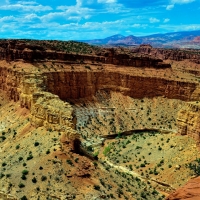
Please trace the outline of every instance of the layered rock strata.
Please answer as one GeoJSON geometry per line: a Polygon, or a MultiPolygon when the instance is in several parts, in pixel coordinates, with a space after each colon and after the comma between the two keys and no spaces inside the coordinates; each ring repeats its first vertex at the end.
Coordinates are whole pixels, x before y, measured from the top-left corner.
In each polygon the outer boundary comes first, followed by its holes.
{"type": "Polygon", "coordinates": [[[200,142],[200,102],[190,102],[192,103],[188,103],[184,108],[182,108],[178,114],[177,121],[178,133],[182,135],[188,135],[192,137],[197,141],[200,142]]]}
{"type": "Polygon", "coordinates": [[[52,94],[48,92],[44,92],[46,89],[45,76],[38,74],[39,75],[33,74],[25,75],[9,69],[0,67],[0,88],[6,91],[10,99],[17,101],[19,100],[21,107],[25,107],[31,111],[31,124],[37,127],[43,126],[47,128],[45,129],[59,131],[64,133],[68,139],[73,139],[80,138],[78,134],[75,130],[76,119],[73,114],[72,106],[68,103],[64,103],[57,95],[52,94]]]}
{"type": "Polygon", "coordinates": [[[92,63],[96,62],[106,64],[123,65],[128,66],[139,67],[143,67],[166,68],[171,68],[170,64],[164,63],[162,59],[153,58],[147,57],[138,57],[129,55],[125,53],[117,53],[114,48],[107,49],[105,53],[103,52],[98,54],[90,55],[80,55],[72,53],[68,53],[60,51],[56,51],[51,49],[45,49],[40,46],[34,45],[28,45],[23,42],[19,42],[15,40],[10,40],[6,41],[0,41],[0,60],[14,61],[18,60],[22,60],[26,62],[42,61],[47,60],[55,60],[64,61],[68,63],[86,63],[90,62],[92,63]]]}
{"type": "Polygon", "coordinates": [[[200,56],[198,51],[192,50],[187,49],[187,50],[174,49],[170,49],[154,48],[150,45],[140,45],[140,46],[134,49],[133,52],[136,53],[140,53],[145,55],[149,55],[150,56],[159,58],[165,60],[172,60],[181,61],[187,59],[189,59],[194,62],[198,64],[200,64],[200,56]]]}
{"type": "Polygon", "coordinates": [[[168,98],[174,99],[178,99],[186,101],[199,99],[200,92],[198,89],[198,83],[179,82],[179,81],[168,80],[156,77],[143,77],[135,76],[127,74],[123,74],[116,72],[95,72],[91,71],[89,72],[59,72],[47,73],[43,74],[47,77],[47,90],[52,93],[58,95],[61,99],[65,100],[70,99],[75,99],[89,97],[95,95],[97,91],[101,90],[116,91],[133,98],[141,98],[148,97],[150,98],[158,96],[164,96],[168,98]]]}

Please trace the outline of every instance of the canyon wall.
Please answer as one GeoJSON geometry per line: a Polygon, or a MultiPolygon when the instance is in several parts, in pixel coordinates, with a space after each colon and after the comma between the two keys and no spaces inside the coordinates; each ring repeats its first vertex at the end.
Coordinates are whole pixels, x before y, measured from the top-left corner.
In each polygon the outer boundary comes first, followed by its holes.
{"type": "Polygon", "coordinates": [[[114,48],[107,48],[106,51],[98,54],[83,55],[72,53],[67,53],[62,51],[58,51],[51,49],[45,49],[41,46],[35,45],[29,45],[21,41],[19,42],[15,40],[10,40],[6,41],[0,41],[0,60],[7,60],[8,62],[18,60],[22,60],[26,62],[31,62],[38,61],[51,60],[64,61],[68,63],[89,63],[87,62],[95,63],[95,62],[99,63],[108,64],[121,65],[137,67],[143,67],[166,68],[171,68],[170,64],[164,63],[162,59],[153,58],[147,57],[137,57],[129,55],[125,53],[117,53],[114,48]]]}
{"type": "Polygon", "coordinates": [[[15,100],[13,101],[17,101],[19,100],[19,96],[18,87],[20,83],[23,76],[24,75],[16,71],[14,71],[5,67],[1,67],[0,65],[0,89],[1,89],[7,92],[7,96],[11,99],[15,100]]]}
{"type": "Polygon", "coordinates": [[[184,107],[179,111],[178,115],[177,120],[178,133],[182,135],[188,135],[192,137],[197,141],[200,142],[200,102],[198,101],[196,102],[191,102],[187,104],[188,105],[184,107]]]}
{"type": "Polygon", "coordinates": [[[8,95],[11,100],[20,101],[21,107],[25,107],[31,111],[31,124],[35,126],[35,127],[39,127],[44,126],[48,130],[54,130],[62,132],[66,138],[73,140],[79,138],[78,134],[75,130],[76,119],[73,113],[73,108],[69,103],[65,103],[61,101],[59,97],[48,92],[45,92],[46,89],[45,84],[45,77],[40,75],[32,74],[27,75],[21,74],[15,71],[13,71],[4,67],[0,67],[0,88],[5,91],[6,91],[8,95]]]}
{"type": "Polygon", "coordinates": [[[62,100],[83,98],[93,96],[99,90],[116,91],[133,98],[141,98],[148,97],[150,98],[158,96],[164,96],[167,98],[185,100],[183,101],[194,100],[198,100],[200,97],[200,91],[197,92],[198,84],[194,83],[183,82],[168,80],[162,78],[154,77],[146,77],[132,76],[127,74],[123,74],[116,72],[94,72],[90,71],[88,72],[60,72],[44,73],[45,77],[47,77],[47,90],[52,93],[58,95],[62,100]]]}
{"type": "Polygon", "coordinates": [[[165,60],[172,60],[181,61],[187,59],[189,59],[194,62],[198,64],[200,64],[200,56],[199,51],[195,51],[194,49],[187,49],[183,50],[177,49],[170,49],[154,48],[150,45],[140,45],[140,46],[134,49],[133,50],[132,52],[136,53],[140,53],[146,55],[150,55],[154,57],[156,57],[165,60]]]}

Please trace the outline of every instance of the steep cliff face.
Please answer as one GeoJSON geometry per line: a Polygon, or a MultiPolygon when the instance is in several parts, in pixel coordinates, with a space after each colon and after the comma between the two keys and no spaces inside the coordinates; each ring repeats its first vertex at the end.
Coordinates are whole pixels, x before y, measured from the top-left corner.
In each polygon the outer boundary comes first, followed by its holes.
{"type": "Polygon", "coordinates": [[[200,142],[200,102],[196,101],[198,102],[194,102],[188,103],[188,105],[181,109],[179,113],[178,112],[177,123],[178,129],[178,133],[182,135],[188,135],[194,138],[195,138],[196,141],[200,142]]]}
{"type": "Polygon", "coordinates": [[[14,100],[17,101],[19,100],[19,91],[18,93],[17,89],[20,83],[23,76],[23,75],[16,71],[14,71],[5,67],[0,67],[0,88],[5,91],[6,91],[9,98],[14,100]]]}
{"type": "Polygon", "coordinates": [[[139,57],[117,52],[114,48],[106,49],[106,52],[99,53],[93,54],[81,54],[81,55],[73,53],[69,53],[62,51],[57,51],[53,49],[46,49],[38,45],[29,45],[21,41],[11,40],[7,40],[9,41],[4,41],[0,42],[0,60],[4,60],[11,61],[20,59],[26,62],[32,62],[40,60],[58,60],[65,61],[69,63],[76,63],[93,62],[91,63],[98,62],[108,64],[121,65],[139,67],[143,67],[166,68],[171,68],[170,64],[164,63],[161,59],[146,57],[139,57]]]}
{"type": "Polygon", "coordinates": [[[198,52],[195,52],[195,50],[184,50],[176,49],[178,50],[172,49],[168,49],[154,48],[150,45],[140,45],[139,47],[134,49],[133,52],[137,53],[146,54],[144,55],[149,55],[165,60],[172,60],[181,61],[187,59],[189,59],[198,64],[200,63],[200,56],[198,52]]]}
{"type": "Polygon", "coordinates": [[[75,126],[76,120],[73,114],[73,109],[69,103],[65,103],[61,101],[59,97],[48,92],[43,92],[47,89],[45,88],[46,77],[42,75],[38,74],[25,74],[14,71],[5,67],[1,68],[0,66],[0,86],[2,90],[6,91],[10,99],[11,100],[20,101],[21,107],[27,107],[31,112],[31,124],[37,127],[43,126],[47,128],[45,129],[59,131],[66,135],[66,138],[73,139],[79,138],[79,137],[75,130],[75,126]]]}
{"type": "Polygon", "coordinates": [[[152,77],[143,77],[133,76],[126,74],[122,74],[115,72],[90,72],[62,72],[44,73],[47,78],[47,85],[48,91],[59,96],[62,100],[71,99],[75,99],[93,96],[99,90],[108,90],[121,92],[123,94],[129,96],[133,98],[140,98],[149,97],[164,96],[168,98],[180,99],[185,101],[192,100],[197,100],[199,94],[192,95],[194,91],[197,93],[196,89],[199,85],[195,83],[181,82],[152,77]]]}

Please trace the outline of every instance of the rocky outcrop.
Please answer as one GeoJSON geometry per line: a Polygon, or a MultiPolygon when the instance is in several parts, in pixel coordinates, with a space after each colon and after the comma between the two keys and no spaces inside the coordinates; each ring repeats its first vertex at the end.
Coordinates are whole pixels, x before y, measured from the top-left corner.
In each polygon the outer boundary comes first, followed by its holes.
{"type": "Polygon", "coordinates": [[[179,61],[187,59],[189,59],[194,62],[198,64],[200,63],[200,55],[198,52],[198,50],[192,50],[186,49],[188,50],[174,49],[170,49],[154,48],[150,45],[140,45],[140,46],[134,49],[133,48],[133,53],[138,53],[143,54],[147,56],[150,56],[159,58],[163,60],[174,60],[179,61]]]}
{"type": "Polygon", "coordinates": [[[192,137],[199,143],[200,141],[200,102],[190,102],[192,103],[188,103],[188,105],[181,109],[179,113],[178,112],[177,125],[178,129],[178,133],[182,135],[188,135],[192,137]]]}
{"type": "Polygon", "coordinates": [[[195,178],[191,180],[184,186],[180,188],[176,191],[172,193],[172,194],[168,196],[166,200],[199,200],[200,198],[200,177],[196,177],[198,178],[195,178]]]}
{"type": "Polygon", "coordinates": [[[37,127],[44,126],[49,130],[54,130],[62,132],[67,132],[68,129],[69,131],[68,135],[69,134],[73,132],[74,134],[74,131],[70,130],[75,128],[75,118],[73,115],[73,109],[69,103],[61,101],[58,96],[47,92],[36,92],[38,93],[33,93],[32,97],[31,116],[32,114],[31,122],[33,125],[37,127]],[[74,124],[73,122],[74,119],[74,124]]]}
{"type": "Polygon", "coordinates": [[[46,129],[50,130],[54,130],[62,132],[66,135],[67,138],[72,139],[79,138],[79,136],[75,130],[76,119],[73,114],[73,109],[69,103],[64,103],[58,96],[44,91],[46,90],[45,83],[46,79],[45,76],[38,74],[33,74],[25,75],[21,73],[14,71],[5,67],[1,68],[0,66],[0,86],[2,90],[6,91],[10,99],[17,101],[19,100],[21,107],[27,107],[31,112],[31,124],[37,127],[43,126],[47,128],[46,129]]]}
{"type": "Polygon", "coordinates": [[[23,76],[22,74],[16,71],[14,71],[5,67],[0,67],[0,89],[1,89],[7,92],[7,95],[9,98],[14,100],[17,101],[19,100],[19,93],[17,89],[20,83],[23,76]]]}
{"type": "Polygon", "coordinates": [[[178,99],[186,101],[191,100],[197,100],[200,93],[196,89],[199,85],[195,83],[182,82],[164,79],[156,77],[146,77],[132,76],[128,74],[123,74],[116,72],[105,72],[107,71],[95,72],[91,71],[87,72],[57,72],[47,73],[43,74],[47,77],[47,90],[52,93],[58,95],[61,99],[65,100],[70,99],[75,99],[89,97],[95,95],[97,91],[101,90],[112,91],[116,91],[133,98],[138,98],[162,96],[173,99],[178,99]],[[196,92],[196,95],[193,95],[194,91],[196,92]]]}
{"type": "Polygon", "coordinates": [[[93,63],[95,62],[107,64],[121,65],[139,67],[143,67],[166,68],[171,68],[170,64],[164,63],[161,59],[146,57],[140,57],[132,56],[124,53],[118,53],[114,48],[106,49],[106,52],[92,55],[93,54],[87,55],[83,55],[72,53],[68,53],[61,51],[56,51],[53,49],[45,49],[40,46],[34,45],[28,45],[22,41],[12,40],[0,41],[0,60],[4,60],[11,61],[20,59],[26,62],[30,62],[48,60],[55,60],[64,61],[70,63],[86,63],[90,62],[93,63]]]}
{"type": "Polygon", "coordinates": [[[24,77],[21,84],[20,83],[18,90],[20,95],[20,101],[21,107],[27,107],[31,112],[31,124],[35,126],[35,127],[39,127],[44,126],[48,130],[54,130],[64,132],[67,137],[72,139],[79,138],[79,137],[75,130],[76,119],[73,115],[73,108],[69,103],[61,101],[59,97],[48,92],[43,91],[46,89],[44,84],[45,82],[45,77],[34,75],[30,75],[24,77]]]}

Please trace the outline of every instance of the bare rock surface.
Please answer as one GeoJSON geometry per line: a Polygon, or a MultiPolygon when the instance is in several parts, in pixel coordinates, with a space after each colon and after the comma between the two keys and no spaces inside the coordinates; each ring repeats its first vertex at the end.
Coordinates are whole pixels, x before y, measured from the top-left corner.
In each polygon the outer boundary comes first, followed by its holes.
{"type": "Polygon", "coordinates": [[[184,186],[180,188],[176,191],[168,196],[166,200],[199,200],[200,198],[200,177],[199,177],[192,179],[184,186]]]}

